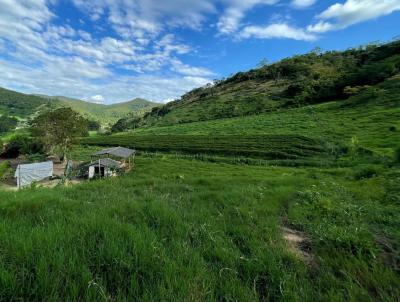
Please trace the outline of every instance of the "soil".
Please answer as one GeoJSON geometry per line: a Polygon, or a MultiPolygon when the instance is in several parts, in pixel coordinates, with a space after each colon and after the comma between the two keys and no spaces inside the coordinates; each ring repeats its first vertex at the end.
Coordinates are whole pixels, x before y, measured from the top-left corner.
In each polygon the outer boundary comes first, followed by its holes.
{"type": "Polygon", "coordinates": [[[313,257],[311,253],[310,241],[305,234],[299,231],[284,226],[280,228],[282,229],[283,237],[287,242],[290,250],[301,259],[308,264],[313,264],[313,257]]]}

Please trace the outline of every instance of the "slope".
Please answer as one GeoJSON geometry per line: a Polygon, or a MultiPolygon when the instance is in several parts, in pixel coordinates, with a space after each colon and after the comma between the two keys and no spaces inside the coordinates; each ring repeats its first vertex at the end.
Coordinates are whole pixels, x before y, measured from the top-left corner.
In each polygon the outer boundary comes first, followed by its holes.
{"type": "Polygon", "coordinates": [[[69,107],[78,112],[87,118],[97,120],[104,124],[110,123],[114,123],[119,119],[125,117],[138,117],[143,115],[159,104],[155,103],[139,98],[126,102],[109,105],[97,104],[80,100],[59,96],[54,97],[43,95],[33,95],[25,94],[2,88],[0,88],[0,115],[16,116],[20,118],[26,118],[41,110],[45,109],[54,108],[62,106],[69,107]]]}
{"type": "Polygon", "coordinates": [[[54,97],[63,105],[69,107],[89,118],[97,120],[104,124],[107,123],[115,123],[119,119],[126,117],[139,117],[144,115],[144,113],[149,111],[153,108],[159,105],[159,104],[142,99],[138,98],[127,102],[113,104],[111,105],[97,104],[74,99],[71,99],[63,97],[54,97]]]}
{"type": "Polygon", "coordinates": [[[230,78],[217,81],[213,84],[196,89],[184,95],[178,100],[154,109],[142,119],[131,120],[130,123],[125,123],[125,129],[131,129],[148,125],[170,125],[200,121],[243,116],[271,112],[281,109],[299,107],[336,100],[344,100],[371,85],[377,84],[399,72],[400,68],[400,41],[380,45],[374,45],[347,50],[343,52],[333,51],[322,53],[317,50],[307,54],[286,59],[271,65],[246,72],[240,72],[230,78]]]}
{"type": "Polygon", "coordinates": [[[400,76],[395,76],[379,84],[365,89],[344,101],[336,101],[290,109],[285,109],[258,115],[189,123],[169,126],[161,126],[143,127],[132,131],[105,137],[101,136],[84,139],[83,143],[97,145],[125,145],[144,150],[165,150],[195,153],[214,153],[220,149],[223,143],[226,153],[234,153],[253,157],[258,151],[258,157],[268,157],[268,151],[284,151],[288,159],[296,151],[290,142],[295,137],[302,140],[306,137],[312,139],[311,144],[308,140],[303,146],[308,148],[323,144],[326,148],[336,152],[341,148],[347,148],[351,147],[364,148],[382,155],[391,155],[400,142],[400,76]],[[202,146],[202,150],[193,147],[197,145],[202,146]],[[248,153],[242,152],[246,145],[248,153]],[[277,139],[282,144],[276,145],[277,139]]]}
{"type": "Polygon", "coordinates": [[[12,116],[16,116],[21,118],[25,118],[33,114],[41,108],[47,106],[51,106],[51,101],[47,99],[37,96],[24,94],[13,91],[8,89],[0,88],[0,114],[5,115],[12,116]]]}

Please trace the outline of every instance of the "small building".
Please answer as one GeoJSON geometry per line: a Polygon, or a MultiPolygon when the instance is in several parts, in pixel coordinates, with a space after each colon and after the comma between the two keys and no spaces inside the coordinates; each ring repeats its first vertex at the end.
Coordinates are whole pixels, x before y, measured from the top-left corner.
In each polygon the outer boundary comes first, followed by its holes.
{"type": "Polygon", "coordinates": [[[118,170],[121,168],[121,163],[112,159],[108,158],[103,158],[92,162],[92,163],[88,164],[88,177],[89,179],[93,179],[95,177],[109,177],[113,176],[116,172],[118,170]]]}
{"type": "Polygon", "coordinates": [[[122,166],[126,166],[127,165],[129,169],[131,168],[136,152],[135,150],[122,147],[115,147],[111,148],[105,149],[99,151],[95,153],[91,156],[92,160],[92,162],[100,158],[111,158],[120,161],[122,166]]]}
{"type": "Polygon", "coordinates": [[[36,163],[28,164],[18,164],[14,177],[18,180],[17,181],[18,188],[31,185],[34,182],[40,181],[52,177],[53,173],[53,164],[52,160],[47,162],[36,163]]]}
{"type": "Polygon", "coordinates": [[[115,175],[117,171],[126,170],[131,169],[136,151],[134,150],[122,147],[114,147],[112,148],[104,149],[99,151],[95,153],[91,156],[91,163],[85,166],[88,168],[86,176],[90,179],[97,177],[109,177],[115,175]]]}

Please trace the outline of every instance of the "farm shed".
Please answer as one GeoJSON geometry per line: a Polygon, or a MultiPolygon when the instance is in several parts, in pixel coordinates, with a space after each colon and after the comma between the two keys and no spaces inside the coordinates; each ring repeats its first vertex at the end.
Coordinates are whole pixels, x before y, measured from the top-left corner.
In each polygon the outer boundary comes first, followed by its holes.
{"type": "Polygon", "coordinates": [[[18,188],[24,187],[29,185],[34,182],[43,180],[52,176],[53,174],[53,164],[52,160],[47,162],[36,163],[28,164],[21,164],[17,166],[14,177],[17,178],[17,182],[18,188]]]}
{"type": "Polygon", "coordinates": [[[95,176],[102,177],[108,177],[113,176],[114,172],[119,169],[120,169],[121,165],[121,163],[112,159],[108,158],[103,158],[92,162],[92,163],[88,164],[88,178],[91,179],[95,177],[95,176]]]}
{"type": "Polygon", "coordinates": [[[117,158],[125,163],[127,163],[130,168],[136,152],[135,150],[122,147],[114,147],[112,148],[104,149],[97,152],[92,155],[92,161],[97,158],[105,158],[103,157],[110,158],[117,158]]]}

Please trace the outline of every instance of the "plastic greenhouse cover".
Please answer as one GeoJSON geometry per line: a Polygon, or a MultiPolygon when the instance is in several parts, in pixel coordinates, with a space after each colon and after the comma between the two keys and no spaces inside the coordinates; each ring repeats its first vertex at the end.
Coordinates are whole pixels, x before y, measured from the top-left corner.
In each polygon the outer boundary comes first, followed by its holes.
{"type": "Polygon", "coordinates": [[[24,164],[18,165],[15,173],[15,177],[17,178],[18,187],[27,186],[36,181],[39,181],[52,176],[53,174],[53,164],[52,160],[47,162],[28,164],[24,164]]]}

